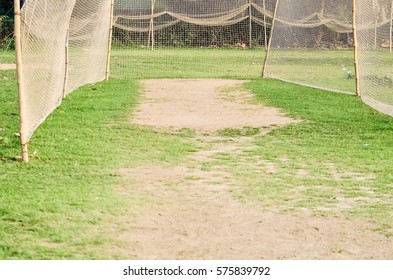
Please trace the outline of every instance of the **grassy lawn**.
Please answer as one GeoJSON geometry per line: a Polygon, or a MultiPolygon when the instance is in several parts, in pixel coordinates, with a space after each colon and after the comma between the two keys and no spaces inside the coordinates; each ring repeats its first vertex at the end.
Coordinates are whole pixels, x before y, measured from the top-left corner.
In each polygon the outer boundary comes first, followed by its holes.
{"type": "Polygon", "coordinates": [[[13,160],[19,153],[17,97],[14,72],[1,72],[1,86],[0,101],[1,105],[0,137],[0,259],[83,259],[122,258],[107,253],[111,246],[119,246],[104,229],[108,223],[116,223],[116,217],[125,211],[125,200],[113,189],[121,183],[117,170],[120,166],[133,166],[150,162],[167,164],[180,160],[194,147],[186,142],[183,136],[149,130],[127,124],[127,119],[137,99],[139,89],[135,81],[114,80],[82,88],[67,97],[60,108],[54,112],[36,132],[33,137],[30,145],[31,161],[28,165],[13,160]]]}
{"type": "MultiPolygon", "coordinates": [[[[62,104],[36,131],[30,145],[31,163],[24,164],[14,160],[19,154],[17,93],[14,71],[0,71],[0,234],[0,259],[91,259],[122,258],[110,254],[108,248],[121,245],[107,232],[108,224],[121,224],[117,217],[125,212],[130,198],[122,197],[115,189],[123,182],[116,169],[150,163],[174,164],[185,160],[187,155],[196,149],[189,134],[162,132],[128,124],[127,119],[138,101],[139,88],[137,80],[141,78],[234,78],[251,80],[247,85],[261,103],[280,108],[291,116],[304,121],[278,129],[265,136],[255,136],[255,147],[246,150],[241,154],[224,154],[215,161],[244,183],[243,190],[237,193],[241,199],[254,199],[271,211],[295,213],[309,211],[315,215],[342,215],[352,218],[365,218],[376,222],[381,233],[393,235],[393,177],[391,171],[393,167],[393,119],[377,112],[365,105],[357,97],[313,89],[269,79],[259,79],[263,58],[263,50],[246,51],[206,49],[194,53],[186,50],[154,51],[139,50],[123,56],[120,50],[114,50],[112,63],[122,67],[114,70],[114,79],[81,88],[67,97],[62,104]],[[272,168],[271,175],[249,167],[253,164],[260,164],[260,158],[272,168]],[[172,61],[168,61],[160,56],[177,57],[172,61]],[[128,79],[115,78],[132,77],[128,79]]],[[[234,137],[237,133],[235,129],[223,136],[234,137]]]]}
{"type": "Polygon", "coordinates": [[[11,63],[15,63],[15,52],[12,50],[5,50],[0,48],[0,64],[4,63],[5,64],[11,63]]]}
{"type": "Polygon", "coordinates": [[[343,91],[351,93],[355,93],[354,66],[354,50],[342,50],[338,51],[332,50],[283,50],[275,49],[270,54],[267,72],[268,76],[298,83],[310,85],[334,90],[343,91]]]}
{"type": "Polygon", "coordinates": [[[243,50],[235,49],[211,49],[207,48],[185,49],[176,48],[170,49],[162,49],[158,48],[153,51],[146,49],[137,48],[132,50],[112,49],[112,61],[113,76],[123,78],[217,78],[249,79],[261,76],[265,53],[264,49],[243,50]]]}
{"type": "Polygon", "coordinates": [[[302,211],[306,209],[315,214],[330,215],[344,215],[348,217],[359,217],[368,218],[379,223],[381,231],[389,235],[393,235],[393,176],[390,170],[393,170],[392,152],[393,140],[393,118],[380,114],[361,102],[359,98],[338,93],[333,93],[290,84],[274,80],[255,80],[246,86],[255,93],[259,101],[267,105],[281,108],[291,116],[304,121],[299,124],[294,124],[274,131],[256,140],[257,148],[247,152],[244,156],[245,161],[262,158],[276,169],[269,175],[237,166],[236,171],[247,183],[246,191],[242,194],[246,197],[255,197],[267,206],[286,211],[302,211]]]}

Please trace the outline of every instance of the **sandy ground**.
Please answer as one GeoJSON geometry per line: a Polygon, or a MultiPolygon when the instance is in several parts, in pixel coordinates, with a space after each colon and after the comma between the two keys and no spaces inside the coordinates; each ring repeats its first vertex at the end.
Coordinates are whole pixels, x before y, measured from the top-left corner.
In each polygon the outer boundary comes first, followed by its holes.
{"type": "Polygon", "coordinates": [[[0,70],[12,70],[16,69],[16,65],[14,64],[0,64],[0,70]]]}
{"type": "Polygon", "coordinates": [[[307,212],[295,215],[264,211],[256,202],[240,202],[234,195],[233,190],[242,186],[231,174],[218,165],[208,169],[203,167],[219,153],[226,152],[237,153],[253,146],[253,137],[240,137],[229,140],[218,136],[214,132],[220,129],[250,126],[262,128],[262,134],[267,133],[275,127],[298,121],[287,117],[274,108],[267,108],[254,103],[250,93],[239,88],[243,81],[219,80],[145,80],[143,84],[145,91],[144,98],[131,119],[132,123],[151,126],[162,129],[175,130],[183,128],[195,129],[197,133],[194,140],[201,147],[198,151],[191,154],[187,163],[175,166],[163,166],[149,165],[131,169],[121,169],[120,174],[129,182],[119,187],[118,191],[123,195],[150,202],[148,206],[133,206],[133,214],[123,218],[123,232],[118,238],[132,244],[129,248],[124,248],[125,253],[139,259],[393,259],[393,240],[372,230],[376,226],[366,221],[351,221],[344,218],[328,217],[316,217],[307,212]]]}

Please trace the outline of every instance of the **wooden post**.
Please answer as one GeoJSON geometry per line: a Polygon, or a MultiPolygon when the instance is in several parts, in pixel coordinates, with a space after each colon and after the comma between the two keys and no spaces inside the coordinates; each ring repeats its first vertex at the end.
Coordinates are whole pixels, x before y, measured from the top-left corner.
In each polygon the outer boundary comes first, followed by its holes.
{"type": "Polygon", "coordinates": [[[110,63],[112,44],[113,25],[114,13],[114,0],[108,0],[111,1],[110,14],[110,23],[108,41],[108,47],[107,60],[106,71],[106,75],[105,79],[108,80],[109,80],[110,70],[110,63]]]}
{"type": "Polygon", "coordinates": [[[267,28],[266,23],[267,25],[266,18],[266,0],[263,0],[263,5],[264,13],[263,17],[264,25],[264,41],[265,51],[267,51],[268,47],[267,32],[267,28]]]}
{"type": "Polygon", "coordinates": [[[67,29],[66,37],[65,42],[65,70],[64,77],[63,94],[63,98],[65,97],[67,92],[66,93],[68,80],[68,75],[69,57],[69,29],[67,29]]]}
{"type": "Polygon", "coordinates": [[[249,0],[249,49],[252,49],[252,0],[249,0]]]}
{"type": "Polygon", "coordinates": [[[25,125],[26,115],[26,98],[24,88],[22,56],[21,33],[21,15],[20,0],[14,0],[14,26],[16,58],[17,74],[19,98],[20,127],[20,135],[21,149],[22,159],[25,163],[29,161],[28,148],[28,141],[26,133],[25,125]]]}
{"type": "Polygon", "coordinates": [[[390,6],[390,26],[389,41],[390,53],[392,53],[393,51],[393,45],[392,47],[393,43],[393,0],[392,1],[392,2],[390,6]]]}
{"type": "Polygon", "coordinates": [[[266,67],[268,59],[270,55],[270,51],[273,35],[272,37],[274,30],[274,23],[276,20],[277,10],[279,3],[280,0],[277,0],[276,3],[275,9],[272,21],[272,26],[271,28],[269,41],[268,48],[267,52],[265,56],[265,60],[263,66],[262,77],[266,78],[267,76],[266,71],[266,67]]]}
{"type": "Polygon", "coordinates": [[[151,18],[150,22],[151,38],[151,49],[153,52],[155,43],[154,24],[154,12],[155,4],[156,0],[151,0],[151,18]]]}
{"type": "Polygon", "coordinates": [[[352,11],[353,15],[352,22],[353,20],[352,26],[353,26],[354,54],[354,60],[355,76],[356,90],[356,94],[357,96],[361,96],[360,83],[359,84],[360,78],[359,80],[358,61],[358,47],[357,28],[356,22],[357,20],[356,1],[357,0],[353,0],[353,7],[352,11]]]}

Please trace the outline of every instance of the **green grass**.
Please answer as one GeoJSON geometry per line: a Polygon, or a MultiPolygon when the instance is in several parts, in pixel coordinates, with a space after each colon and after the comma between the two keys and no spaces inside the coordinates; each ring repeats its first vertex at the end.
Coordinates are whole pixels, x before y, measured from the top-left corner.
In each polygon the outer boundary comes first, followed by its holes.
{"type": "Polygon", "coordinates": [[[255,197],[267,206],[286,211],[298,211],[304,208],[314,213],[338,215],[344,214],[349,217],[361,217],[373,220],[384,226],[386,234],[393,234],[393,176],[391,172],[393,168],[393,118],[379,113],[365,105],[356,97],[298,86],[274,80],[264,80],[258,79],[246,85],[256,94],[259,101],[269,106],[281,108],[294,118],[304,120],[300,123],[289,125],[283,128],[277,129],[265,136],[257,138],[255,149],[249,150],[242,155],[243,160],[235,159],[231,162],[240,162],[235,168],[237,175],[247,182],[243,196],[248,197],[255,197]],[[271,174],[248,168],[244,162],[256,160],[261,157],[266,165],[274,166],[274,170],[271,174]]]}
{"type": "Polygon", "coordinates": [[[353,93],[355,92],[354,50],[341,50],[337,51],[333,50],[281,50],[275,49],[271,54],[269,60],[269,66],[266,71],[269,77],[277,78],[302,84],[306,84],[329,89],[353,93]]]}
{"type": "Polygon", "coordinates": [[[157,48],[153,51],[146,49],[137,48],[129,50],[112,49],[112,56],[111,65],[114,77],[143,79],[150,78],[224,78],[249,79],[261,76],[265,53],[265,50],[259,48],[251,50],[227,49],[213,49],[205,48],[183,49],[179,48],[167,49],[163,49],[157,48]]]}
{"type": "Polygon", "coordinates": [[[0,98],[1,108],[0,133],[0,259],[83,259],[122,258],[110,254],[110,247],[122,246],[104,230],[111,224],[117,224],[119,215],[131,210],[126,208],[125,200],[113,189],[122,183],[117,170],[121,167],[130,167],[148,163],[172,164],[181,160],[194,147],[185,141],[188,136],[159,132],[127,124],[126,120],[135,104],[139,91],[136,81],[113,80],[83,87],[67,97],[62,104],[44,123],[35,133],[30,144],[31,161],[28,165],[13,160],[19,153],[17,97],[15,76],[13,72],[1,72],[1,87],[0,98]]]}
{"type": "Polygon", "coordinates": [[[15,54],[14,50],[4,49],[0,48],[0,64],[5,63],[15,63],[15,54]]]}

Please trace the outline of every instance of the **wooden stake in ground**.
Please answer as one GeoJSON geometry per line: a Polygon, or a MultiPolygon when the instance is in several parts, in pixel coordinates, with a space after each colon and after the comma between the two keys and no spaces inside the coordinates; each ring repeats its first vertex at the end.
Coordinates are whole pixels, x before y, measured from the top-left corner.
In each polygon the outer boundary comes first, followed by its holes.
{"type": "Polygon", "coordinates": [[[389,37],[389,48],[391,54],[393,51],[393,0],[392,1],[392,3],[390,5],[390,20],[389,37]]]}
{"type": "Polygon", "coordinates": [[[263,6],[264,12],[263,16],[264,28],[264,41],[265,51],[269,50],[268,49],[267,31],[267,28],[266,23],[267,25],[266,18],[266,4],[265,0],[263,0],[263,6]]]}
{"type": "Polygon", "coordinates": [[[249,28],[249,49],[252,49],[252,4],[251,0],[249,0],[249,28]]]}
{"type": "Polygon", "coordinates": [[[19,98],[20,125],[20,137],[21,145],[22,159],[25,163],[29,161],[28,150],[28,141],[26,133],[25,125],[26,115],[26,106],[25,101],[26,99],[24,90],[23,71],[22,57],[21,52],[22,54],[21,37],[21,17],[20,0],[14,0],[14,28],[15,40],[16,58],[17,74],[19,98]]]}
{"type": "Polygon", "coordinates": [[[272,24],[270,32],[270,36],[267,50],[264,61],[263,65],[262,76],[262,77],[266,78],[268,77],[266,69],[268,60],[270,55],[270,51],[271,47],[274,29],[274,27],[276,19],[279,2],[279,0],[277,0],[272,21],[272,24]]]}
{"type": "Polygon", "coordinates": [[[357,23],[356,25],[357,17],[356,0],[353,0],[353,9],[352,11],[353,15],[352,22],[353,30],[354,54],[354,62],[356,90],[356,95],[359,96],[361,96],[359,80],[360,82],[359,76],[358,65],[358,46],[357,27],[357,23]]]}
{"type": "Polygon", "coordinates": [[[112,43],[113,25],[113,18],[114,8],[114,0],[108,0],[111,1],[110,14],[110,23],[108,41],[108,47],[107,60],[106,71],[106,75],[105,79],[108,80],[109,80],[110,70],[110,60],[112,43]]]}
{"type": "Polygon", "coordinates": [[[67,29],[67,31],[65,43],[65,66],[64,79],[63,92],[63,96],[61,97],[65,98],[67,91],[68,76],[69,60],[69,29],[67,29]]]}
{"type": "Polygon", "coordinates": [[[151,49],[153,52],[154,48],[155,41],[154,36],[154,11],[156,0],[151,0],[151,17],[149,26],[148,43],[148,47],[151,43],[151,49]]]}

